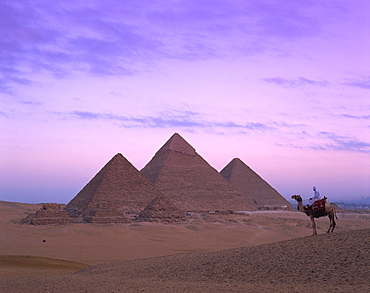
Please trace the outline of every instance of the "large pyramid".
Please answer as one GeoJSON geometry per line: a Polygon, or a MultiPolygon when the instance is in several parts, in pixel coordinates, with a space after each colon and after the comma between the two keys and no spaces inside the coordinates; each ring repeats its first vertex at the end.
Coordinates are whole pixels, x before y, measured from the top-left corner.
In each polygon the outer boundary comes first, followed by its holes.
{"type": "Polygon", "coordinates": [[[105,210],[107,211],[107,217],[111,217],[114,209],[125,212],[128,216],[137,214],[153,199],[162,193],[126,159],[120,154],[116,154],[91,180],[68,204],[65,208],[70,215],[82,215],[85,217],[93,216],[95,209],[100,205],[109,206],[109,211],[106,209],[99,209],[99,217],[105,217],[102,213],[105,210]]]}
{"type": "Polygon", "coordinates": [[[197,153],[193,147],[182,138],[179,134],[175,133],[157,152],[150,162],[140,171],[179,208],[184,211],[204,211],[227,210],[254,210],[255,208],[238,192],[212,167],[197,153]]]}
{"type": "Polygon", "coordinates": [[[223,177],[245,197],[256,206],[255,207],[259,209],[287,209],[291,210],[293,209],[290,203],[254,171],[238,158],[234,158],[220,173],[223,177]]]}

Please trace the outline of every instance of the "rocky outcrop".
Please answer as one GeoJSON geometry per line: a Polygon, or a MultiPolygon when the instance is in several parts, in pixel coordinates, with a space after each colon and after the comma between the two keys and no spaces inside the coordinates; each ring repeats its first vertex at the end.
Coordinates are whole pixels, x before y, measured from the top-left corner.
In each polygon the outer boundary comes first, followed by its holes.
{"type": "Polygon", "coordinates": [[[61,209],[60,205],[56,203],[45,203],[42,208],[35,212],[36,213],[29,214],[26,218],[21,221],[21,224],[38,225],[62,225],[74,222],[68,215],[66,211],[61,209]]]}
{"type": "Polygon", "coordinates": [[[159,195],[148,204],[145,208],[139,215],[139,220],[143,221],[154,222],[171,223],[180,222],[186,220],[184,213],[178,208],[164,195],[159,195]]]}

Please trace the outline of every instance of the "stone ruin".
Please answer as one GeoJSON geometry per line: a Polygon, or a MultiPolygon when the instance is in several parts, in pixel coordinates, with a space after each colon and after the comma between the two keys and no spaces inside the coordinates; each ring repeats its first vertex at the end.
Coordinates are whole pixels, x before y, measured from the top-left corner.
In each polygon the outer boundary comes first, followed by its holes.
{"type": "Polygon", "coordinates": [[[21,224],[36,225],[62,225],[72,223],[73,219],[70,218],[65,210],[61,209],[60,205],[56,203],[44,203],[42,208],[35,212],[36,213],[29,214],[26,218],[21,221],[21,224]]]}
{"type": "Polygon", "coordinates": [[[98,204],[97,204],[95,208],[90,210],[89,211],[88,213],[83,216],[85,222],[92,223],[104,224],[113,223],[130,223],[130,218],[126,217],[124,212],[116,207],[117,206],[112,203],[102,202],[98,204]]]}
{"type": "Polygon", "coordinates": [[[184,213],[178,208],[164,195],[159,195],[148,204],[145,208],[139,215],[139,220],[143,221],[154,222],[170,223],[179,222],[186,220],[184,213]]]}

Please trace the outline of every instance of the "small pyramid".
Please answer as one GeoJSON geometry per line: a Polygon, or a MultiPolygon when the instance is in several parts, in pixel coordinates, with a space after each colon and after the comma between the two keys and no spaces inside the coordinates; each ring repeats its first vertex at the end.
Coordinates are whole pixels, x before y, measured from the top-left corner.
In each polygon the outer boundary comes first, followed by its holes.
{"type": "Polygon", "coordinates": [[[21,224],[36,225],[62,225],[74,222],[68,215],[66,211],[61,209],[60,205],[56,203],[46,203],[37,211],[29,215],[21,221],[21,224]]]}
{"type": "Polygon", "coordinates": [[[111,223],[126,223],[130,222],[130,218],[126,217],[123,211],[115,207],[115,204],[104,202],[98,204],[95,208],[90,210],[84,217],[85,222],[94,223],[104,224],[111,223]]]}
{"type": "Polygon", "coordinates": [[[177,133],[175,133],[157,152],[150,162],[140,171],[145,176],[178,207],[184,211],[193,211],[197,212],[204,211],[227,210],[251,210],[256,209],[238,192],[212,167],[197,153],[194,148],[177,133]]]}
{"type": "Polygon", "coordinates": [[[293,210],[292,205],[281,195],[263,179],[240,159],[235,157],[220,173],[234,187],[258,209],[286,209],[293,210]]]}
{"type": "Polygon", "coordinates": [[[186,219],[183,212],[174,205],[164,194],[158,196],[149,203],[139,215],[139,219],[143,221],[156,222],[160,222],[171,223],[184,221],[186,219]]]}
{"type": "Polygon", "coordinates": [[[116,154],[91,180],[68,204],[65,208],[70,215],[77,215],[88,216],[90,211],[96,208],[100,203],[106,203],[110,205],[110,209],[122,210],[127,214],[137,214],[154,198],[160,194],[160,191],[144,176],[121,154],[116,154]]]}

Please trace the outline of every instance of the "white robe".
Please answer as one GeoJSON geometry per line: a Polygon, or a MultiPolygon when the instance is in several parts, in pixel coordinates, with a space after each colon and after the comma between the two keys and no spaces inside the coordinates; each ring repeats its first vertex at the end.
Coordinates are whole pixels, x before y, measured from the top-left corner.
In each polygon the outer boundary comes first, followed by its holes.
{"type": "Polygon", "coordinates": [[[311,205],[316,201],[321,199],[321,198],[320,194],[318,190],[314,190],[314,195],[311,199],[310,197],[309,204],[311,205]]]}

